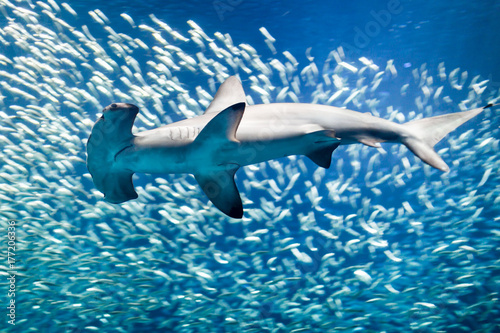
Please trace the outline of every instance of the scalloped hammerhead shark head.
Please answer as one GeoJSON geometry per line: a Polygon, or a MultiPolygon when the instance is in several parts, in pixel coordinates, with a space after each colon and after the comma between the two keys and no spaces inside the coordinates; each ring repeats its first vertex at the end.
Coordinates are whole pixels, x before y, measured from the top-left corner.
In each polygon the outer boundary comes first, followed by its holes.
{"type": "Polygon", "coordinates": [[[286,103],[247,105],[244,91],[238,78],[232,75],[219,88],[213,100],[203,115],[169,124],[155,129],[133,134],[132,127],[139,110],[137,106],[125,103],[114,103],[104,108],[103,113],[93,127],[87,145],[87,166],[96,188],[104,194],[106,201],[118,204],[138,197],[132,181],[133,173],[169,174],[186,173],[193,174],[204,192],[213,204],[224,213],[233,218],[241,218],[243,214],[242,202],[234,180],[234,174],[240,167],[291,155],[305,155],[320,167],[329,168],[333,151],[340,145],[360,143],[373,147],[380,147],[381,142],[402,143],[425,163],[444,172],[450,171],[448,166],[433,149],[434,145],[450,132],[492,105],[461,112],[421,119],[399,124],[367,114],[331,106],[312,104],[286,103]]]}

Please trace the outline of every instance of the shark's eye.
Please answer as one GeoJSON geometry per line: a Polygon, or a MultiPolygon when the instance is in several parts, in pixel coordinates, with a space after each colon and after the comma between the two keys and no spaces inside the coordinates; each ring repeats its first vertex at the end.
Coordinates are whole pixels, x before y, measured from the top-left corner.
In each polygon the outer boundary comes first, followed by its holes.
{"type": "Polygon", "coordinates": [[[112,105],[111,103],[111,108],[113,109],[117,108],[117,104],[113,103],[112,105]]]}

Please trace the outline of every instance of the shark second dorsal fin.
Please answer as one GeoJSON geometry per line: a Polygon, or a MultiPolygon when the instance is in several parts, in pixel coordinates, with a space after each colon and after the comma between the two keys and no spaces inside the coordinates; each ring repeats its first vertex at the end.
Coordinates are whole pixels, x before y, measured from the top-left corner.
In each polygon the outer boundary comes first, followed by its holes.
{"type": "Polygon", "coordinates": [[[359,138],[358,141],[364,145],[376,148],[381,148],[380,142],[384,142],[384,140],[377,139],[371,138],[365,137],[367,138],[359,138]]]}
{"type": "Polygon", "coordinates": [[[227,79],[224,82],[219,88],[214,98],[208,108],[206,109],[205,114],[213,113],[217,113],[235,104],[242,103],[246,103],[246,96],[240,81],[236,76],[232,76],[227,79]]]}
{"type": "Polygon", "coordinates": [[[245,108],[245,103],[238,103],[228,107],[219,113],[212,119],[205,126],[195,139],[195,143],[208,144],[212,146],[220,146],[222,142],[237,142],[236,137],[236,132],[244,112],[245,108]]]}
{"type": "Polygon", "coordinates": [[[240,166],[235,166],[233,167],[229,167],[225,169],[203,174],[198,174],[194,176],[206,195],[215,206],[224,213],[233,218],[241,218],[243,215],[243,205],[238,190],[234,181],[234,175],[240,166]]]}

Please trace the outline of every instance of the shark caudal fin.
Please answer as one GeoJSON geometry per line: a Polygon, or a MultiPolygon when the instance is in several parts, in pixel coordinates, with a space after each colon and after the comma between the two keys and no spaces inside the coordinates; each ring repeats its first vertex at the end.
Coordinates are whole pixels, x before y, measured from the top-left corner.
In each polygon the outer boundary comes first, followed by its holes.
{"type": "Polygon", "coordinates": [[[480,113],[485,109],[493,105],[489,104],[487,106],[467,111],[449,114],[412,121],[402,125],[408,130],[408,136],[402,139],[403,144],[424,162],[435,168],[445,172],[449,172],[449,167],[435,151],[433,148],[442,138],[455,129],[480,113]]]}
{"type": "Polygon", "coordinates": [[[91,175],[96,188],[104,194],[106,201],[113,203],[121,203],[138,197],[133,185],[132,179],[133,171],[116,168],[115,163],[115,158],[118,153],[130,146],[134,137],[131,131],[136,116],[138,112],[138,108],[132,104],[122,103],[114,103],[104,109],[102,117],[94,124],[91,134],[87,143],[87,167],[91,175]]]}

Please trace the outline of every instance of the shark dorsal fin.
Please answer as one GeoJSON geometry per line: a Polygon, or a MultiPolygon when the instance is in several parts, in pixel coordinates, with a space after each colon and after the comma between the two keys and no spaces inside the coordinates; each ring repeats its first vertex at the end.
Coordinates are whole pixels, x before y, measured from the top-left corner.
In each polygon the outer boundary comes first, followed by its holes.
{"type": "Polygon", "coordinates": [[[204,192],[212,203],[220,210],[224,213],[233,218],[241,218],[243,215],[243,205],[238,190],[234,181],[234,175],[240,166],[234,165],[228,166],[225,169],[219,170],[213,172],[201,174],[197,174],[194,176],[204,192]]]}
{"type": "Polygon", "coordinates": [[[214,147],[220,146],[220,142],[237,142],[236,136],[236,132],[244,112],[245,108],[245,103],[238,103],[228,107],[219,113],[212,119],[205,126],[195,139],[195,142],[204,144],[208,144],[214,147]]]}
{"type": "Polygon", "coordinates": [[[208,108],[206,109],[205,114],[213,113],[217,113],[235,104],[242,103],[246,103],[246,96],[240,81],[236,76],[232,76],[227,79],[224,82],[219,88],[214,98],[208,108]]]}

